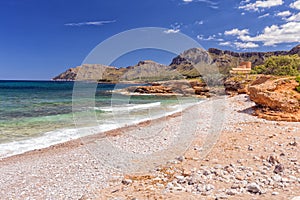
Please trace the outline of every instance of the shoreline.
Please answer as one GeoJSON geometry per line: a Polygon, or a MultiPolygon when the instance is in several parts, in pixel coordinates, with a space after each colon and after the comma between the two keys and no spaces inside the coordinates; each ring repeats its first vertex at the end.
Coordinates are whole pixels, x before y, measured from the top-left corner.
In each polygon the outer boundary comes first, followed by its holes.
{"type": "MultiPolygon", "coordinates": [[[[149,122],[154,123],[159,121],[165,118],[169,118],[178,117],[183,112],[205,101],[207,101],[207,99],[203,99],[203,101],[195,103],[192,105],[189,104],[188,106],[179,110],[174,111],[170,112],[163,116],[154,117],[153,119],[146,119],[140,120],[137,122],[132,122],[131,124],[122,126],[117,128],[113,127],[112,129],[88,135],[82,136],[80,136],[77,138],[69,140],[56,143],[49,146],[46,146],[41,148],[33,149],[23,152],[10,155],[1,157],[0,162],[10,158],[12,157],[16,157],[21,156],[24,154],[31,154],[33,153],[45,151],[58,148],[62,148],[66,146],[80,145],[80,144],[82,140],[93,141],[93,139],[99,138],[103,138],[113,136],[117,135],[116,134],[116,133],[124,131],[129,130],[138,126],[142,126],[146,124],[149,124],[149,122]]],[[[81,129],[92,129],[95,127],[81,127],[83,128],[78,128],[81,129]]],[[[73,128],[71,129],[75,129],[77,128],[73,128]]],[[[32,139],[27,139],[30,140],[32,139]]]]}
{"type": "Polygon", "coordinates": [[[3,145],[3,147],[7,152],[0,155],[0,160],[29,152],[47,148],[76,140],[87,138],[94,135],[97,137],[101,135],[106,135],[106,133],[128,127],[133,127],[138,126],[143,123],[146,122],[162,119],[166,117],[171,116],[177,113],[181,113],[184,110],[203,102],[208,100],[203,98],[203,101],[191,103],[183,104],[179,104],[180,108],[168,112],[163,115],[159,115],[151,116],[154,118],[149,119],[149,118],[134,120],[127,124],[122,124],[118,126],[113,125],[110,127],[105,128],[105,130],[100,130],[99,126],[82,127],[78,128],[74,127],[73,128],[69,127],[64,128],[47,132],[38,137],[27,139],[23,141],[12,142],[0,144],[0,146],[3,145]],[[9,154],[10,145],[19,145],[20,150],[14,150],[15,152],[9,154]],[[52,133],[60,133],[59,135],[63,136],[62,140],[52,138],[52,133]],[[32,148],[30,147],[34,140],[37,140],[39,148],[32,148]],[[51,145],[45,144],[41,141],[49,140],[51,145]],[[79,134],[77,133],[78,131],[83,133],[79,134]],[[64,133],[66,135],[60,135],[64,133]],[[65,133],[68,132],[73,132],[71,133],[65,133]],[[21,144],[14,144],[19,143],[21,144]]]}
{"type": "MultiPolygon", "coordinates": [[[[50,198],[55,199],[109,199],[113,198],[128,199],[136,198],[141,199],[150,198],[155,199],[180,199],[188,197],[199,199],[213,199],[220,194],[230,199],[284,199],[300,195],[300,180],[293,183],[289,175],[300,178],[300,156],[297,152],[297,146],[291,146],[293,137],[300,138],[300,123],[282,122],[275,122],[259,119],[251,115],[253,103],[243,94],[232,98],[227,97],[223,99],[212,99],[185,110],[181,113],[177,113],[167,117],[163,120],[159,119],[143,122],[138,125],[107,132],[106,135],[114,139],[110,141],[135,151],[136,145],[131,145],[128,136],[140,132],[144,133],[148,131],[160,133],[158,128],[165,127],[167,133],[172,133],[181,120],[183,114],[187,114],[193,119],[210,119],[211,111],[209,107],[213,101],[228,102],[225,124],[219,138],[209,153],[203,157],[203,137],[207,137],[208,130],[214,125],[204,120],[197,122],[195,140],[184,153],[184,157],[177,161],[174,156],[171,161],[163,164],[159,167],[141,175],[131,172],[120,173],[103,165],[103,160],[97,159],[91,150],[98,149],[97,136],[89,136],[84,142],[79,139],[44,149],[10,157],[0,161],[0,179],[2,198],[24,199],[28,197],[40,199],[50,198]],[[284,179],[291,182],[280,182],[284,185],[283,189],[276,181],[278,188],[270,189],[272,186],[259,182],[269,176],[272,178],[275,165],[268,163],[267,159],[271,155],[278,157],[285,168],[285,174],[280,174],[284,179]],[[186,182],[180,182],[181,178],[185,179],[193,175],[195,171],[210,170],[209,175],[201,175],[199,186],[213,185],[214,189],[205,192],[193,191],[192,186],[190,193],[186,189],[186,182]],[[238,175],[245,176],[246,182],[256,181],[265,192],[260,195],[247,192],[242,184],[236,189],[230,188],[234,183],[243,184],[238,175]],[[222,170],[228,166],[233,166],[235,172],[226,175],[228,182],[223,178],[216,175],[211,171],[222,170]],[[164,177],[164,169],[176,172],[172,175],[164,177]],[[173,186],[169,188],[168,182],[172,182],[173,186]],[[251,177],[246,175],[251,172],[251,177]],[[284,157],[278,155],[284,153],[284,157]],[[252,150],[248,150],[250,145],[252,150]]],[[[159,146],[165,145],[157,140],[153,141],[159,146]]],[[[150,142],[148,138],[144,139],[146,143],[150,142]]]]}
{"type": "MultiPolygon", "coordinates": [[[[117,129],[103,133],[87,136],[86,137],[55,145],[46,148],[30,151],[25,153],[4,158],[0,160],[0,181],[2,196],[4,198],[24,199],[28,197],[37,198],[50,198],[61,199],[60,192],[65,197],[72,199],[78,199],[87,194],[91,195],[97,189],[107,187],[109,180],[116,176],[122,179],[123,174],[109,167],[102,166],[102,161],[97,158],[91,152],[95,147],[96,151],[99,147],[97,143],[104,138],[110,137],[126,144],[130,141],[128,136],[137,132],[147,130],[154,133],[159,133],[161,128],[165,127],[167,133],[173,134],[173,129],[176,125],[180,124],[182,116],[186,113],[195,113],[195,109],[211,101],[204,101],[204,103],[198,103],[183,110],[164,117],[151,120],[147,120],[134,125],[117,129]],[[43,188],[36,187],[28,189],[31,184],[38,185],[43,188]],[[60,185],[64,182],[64,186],[60,185]],[[125,137],[118,137],[123,135],[125,137]]],[[[148,144],[154,144],[146,138],[142,140],[148,144]]],[[[154,149],[148,149],[148,155],[152,151],[157,151],[154,149]]],[[[162,133],[159,139],[165,140],[162,133]]],[[[160,162],[167,162],[164,159],[160,162]]],[[[164,145],[160,143],[159,147],[164,145]]],[[[174,158],[172,153],[170,156],[174,158]]]]}

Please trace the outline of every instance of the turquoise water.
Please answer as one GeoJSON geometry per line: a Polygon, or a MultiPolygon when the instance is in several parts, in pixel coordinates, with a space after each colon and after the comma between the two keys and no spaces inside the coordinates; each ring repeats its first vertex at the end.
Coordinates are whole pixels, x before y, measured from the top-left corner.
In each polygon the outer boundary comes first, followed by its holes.
{"type": "MultiPolygon", "coordinates": [[[[93,96],[82,100],[82,107],[80,102],[74,110],[74,82],[32,81],[0,81],[0,157],[6,155],[11,155],[29,150],[31,150],[29,146],[39,143],[36,147],[41,147],[80,137],[78,134],[78,129],[86,127],[91,127],[95,126],[95,120],[99,129],[105,131],[125,125],[165,115],[179,110],[183,104],[189,104],[199,100],[188,98],[181,98],[180,100],[175,96],[162,96],[160,97],[148,95],[129,96],[112,93],[113,90],[127,87],[133,84],[97,84],[93,96]],[[93,102],[92,106],[86,106],[84,102],[93,102]],[[94,121],[89,119],[92,113],[95,117],[94,121]],[[74,116],[81,119],[79,124],[74,118],[74,116]]],[[[91,86],[87,83],[85,91],[91,86]]],[[[90,85],[95,87],[95,84],[90,85]]]]}

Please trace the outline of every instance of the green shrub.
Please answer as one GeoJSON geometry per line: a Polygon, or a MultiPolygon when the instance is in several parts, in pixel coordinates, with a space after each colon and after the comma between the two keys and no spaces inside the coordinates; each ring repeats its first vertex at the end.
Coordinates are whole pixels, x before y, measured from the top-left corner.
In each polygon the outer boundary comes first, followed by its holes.
{"type": "Polygon", "coordinates": [[[267,74],[272,75],[287,76],[285,75],[292,76],[296,76],[300,74],[300,57],[297,55],[287,55],[283,56],[272,56],[267,59],[263,65],[256,66],[252,71],[253,74],[257,73],[258,74],[267,74]]]}
{"type": "MultiPolygon", "coordinates": [[[[296,79],[295,80],[300,84],[300,76],[296,77],[296,79]]],[[[300,85],[295,88],[297,89],[296,90],[299,92],[300,92],[300,85]]]]}

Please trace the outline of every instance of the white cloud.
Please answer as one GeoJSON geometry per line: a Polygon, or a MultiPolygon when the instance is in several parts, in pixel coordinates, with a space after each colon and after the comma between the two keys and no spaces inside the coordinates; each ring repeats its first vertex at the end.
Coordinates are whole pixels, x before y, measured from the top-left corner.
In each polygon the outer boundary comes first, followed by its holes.
{"type": "Polygon", "coordinates": [[[218,44],[221,46],[232,46],[231,42],[227,41],[228,42],[222,42],[218,44]]]}
{"type": "Polygon", "coordinates": [[[185,3],[190,3],[195,2],[206,3],[211,5],[215,5],[214,6],[218,4],[219,3],[214,2],[210,0],[181,0],[185,3]]]}
{"type": "Polygon", "coordinates": [[[200,25],[204,24],[204,21],[202,20],[198,21],[195,21],[195,24],[200,25]]]}
{"type": "Polygon", "coordinates": [[[242,3],[241,4],[249,3],[251,1],[249,0],[245,0],[240,2],[242,3]]]}
{"type": "Polygon", "coordinates": [[[288,21],[295,21],[293,22],[298,21],[300,21],[300,12],[296,14],[294,14],[285,20],[288,21]]]}
{"type": "Polygon", "coordinates": [[[251,10],[255,11],[259,11],[259,9],[267,8],[271,8],[271,7],[283,5],[283,0],[258,0],[253,3],[249,3],[249,1],[244,2],[242,1],[241,6],[240,4],[239,9],[242,9],[250,11],[251,10]],[[247,4],[243,5],[244,3],[248,3],[247,4]]]}
{"type": "Polygon", "coordinates": [[[169,29],[164,31],[164,33],[169,34],[173,33],[177,33],[181,31],[180,30],[182,23],[181,23],[175,22],[177,23],[172,24],[169,29]]]}
{"type": "Polygon", "coordinates": [[[240,42],[235,42],[234,45],[239,49],[244,49],[255,48],[259,47],[259,45],[252,42],[244,42],[246,43],[240,42]]]}
{"type": "Polygon", "coordinates": [[[242,12],[241,14],[242,16],[245,15],[245,12],[242,12]]]}
{"type": "Polygon", "coordinates": [[[197,39],[205,41],[220,41],[220,42],[224,40],[221,38],[217,38],[216,35],[209,36],[206,38],[202,35],[197,35],[197,39]]]}
{"type": "Polygon", "coordinates": [[[249,30],[247,29],[240,30],[238,29],[231,29],[233,30],[225,31],[224,34],[226,35],[228,35],[237,36],[235,35],[239,36],[249,34],[249,30]]]}
{"type": "Polygon", "coordinates": [[[264,18],[270,16],[270,14],[268,13],[265,14],[258,17],[260,20],[260,18],[264,18]]]}
{"type": "Polygon", "coordinates": [[[300,10],[300,0],[297,0],[289,5],[291,6],[289,7],[300,10]]]}
{"type": "Polygon", "coordinates": [[[278,26],[279,25],[274,25],[265,27],[262,33],[256,36],[252,37],[248,35],[242,35],[238,37],[238,38],[244,42],[261,42],[266,46],[274,46],[278,44],[285,43],[291,43],[300,42],[300,33],[299,35],[300,29],[300,22],[288,22],[288,23],[278,26]]]}
{"type": "Polygon", "coordinates": [[[180,32],[180,29],[167,29],[169,30],[165,30],[164,33],[169,34],[173,33],[177,33],[180,32]]]}
{"type": "Polygon", "coordinates": [[[280,12],[276,14],[276,16],[283,17],[287,17],[291,15],[292,13],[288,10],[286,11],[280,12]]]}
{"type": "Polygon", "coordinates": [[[229,41],[225,41],[227,42],[220,42],[219,45],[221,46],[225,46],[236,47],[238,49],[246,49],[255,48],[259,47],[259,45],[255,43],[251,42],[235,42],[233,43],[229,41]]]}
{"type": "Polygon", "coordinates": [[[209,38],[203,38],[203,40],[208,40],[208,41],[216,39],[212,36],[207,37],[209,38]]]}
{"type": "Polygon", "coordinates": [[[93,21],[85,22],[73,23],[69,23],[63,24],[66,26],[84,26],[88,25],[101,26],[107,24],[116,22],[116,20],[112,20],[110,21],[93,21]]]}
{"type": "Polygon", "coordinates": [[[210,8],[215,9],[219,9],[219,7],[217,6],[210,6],[210,8]]]}

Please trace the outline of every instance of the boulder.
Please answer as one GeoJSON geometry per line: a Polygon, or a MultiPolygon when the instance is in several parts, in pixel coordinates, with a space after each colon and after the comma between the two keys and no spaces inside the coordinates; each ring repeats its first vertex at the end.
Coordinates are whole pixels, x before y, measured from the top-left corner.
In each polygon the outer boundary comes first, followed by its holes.
{"type": "Polygon", "coordinates": [[[248,87],[248,91],[250,99],[255,102],[258,106],[255,113],[260,117],[265,118],[270,120],[289,121],[300,121],[300,94],[294,89],[299,85],[294,79],[294,77],[282,78],[278,78],[271,76],[261,76],[248,87]]]}
{"type": "Polygon", "coordinates": [[[300,94],[294,90],[298,84],[296,81],[289,78],[283,78],[272,80],[274,79],[270,76],[266,77],[262,77],[249,86],[248,90],[249,92],[250,99],[257,104],[270,108],[274,110],[282,111],[292,113],[298,111],[300,106],[299,100],[300,94]]]}

